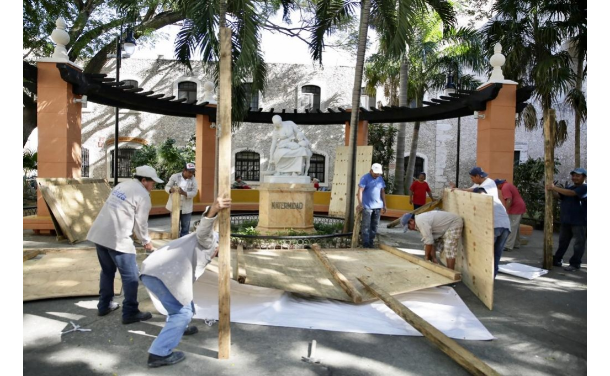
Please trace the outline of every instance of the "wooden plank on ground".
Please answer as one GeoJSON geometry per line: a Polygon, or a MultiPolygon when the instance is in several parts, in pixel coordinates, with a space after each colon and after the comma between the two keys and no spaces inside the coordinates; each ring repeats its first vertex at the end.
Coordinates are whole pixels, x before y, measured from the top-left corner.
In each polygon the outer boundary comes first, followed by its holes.
{"type": "MultiPolygon", "coordinates": [[[[420,214],[424,212],[430,211],[442,205],[442,196],[440,199],[432,201],[420,207],[419,208],[407,213],[420,214]]],[[[387,228],[391,228],[395,227],[400,224],[401,216],[387,225],[387,228]]]]}
{"type": "Polygon", "coordinates": [[[394,255],[419,265],[429,270],[442,275],[452,280],[453,281],[457,281],[461,280],[461,274],[454,270],[441,266],[441,265],[432,263],[416,256],[400,250],[396,248],[390,246],[380,242],[380,248],[394,255]]]}
{"type": "Polygon", "coordinates": [[[43,197],[49,208],[51,215],[57,223],[63,233],[71,243],[85,241],[88,232],[93,222],[110,194],[111,189],[108,183],[105,179],[94,179],[84,178],[80,179],[62,178],[38,178],[37,180],[43,197]]]}
{"type": "Polygon", "coordinates": [[[473,375],[499,375],[496,371],[469,351],[464,348],[427,322],[381,288],[375,283],[374,279],[367,276],[362,276],[358,278],[363,285],[370,291],[378,297],[391,309],[413,327],[417,330],[465,369],[473,375]]]}
{"type": "Polygon", "coordinates": [[[491,310],[493,306],[494,279],[493,275],[494,265],[494,252],[493,248],[494,236],[493,213],[493,200],[491,196],[456,190],[445,189],[443,196],[443,210],[459,215],[464,220],[463,247],[456,257],[456,270],[461,272],[463,283],[491,310]]]}
{"type": "MultiPolygon", "coordinates": [[[[347,186],[347,162],[349,146],[341,146],[336,148],[336,154],[334,172],[333,182],[329,207],[329,215],[337,217],[345,218],[345,201],[347,186]]],[[[354,195],[358,192],[358,188],[357,184],[362,176],[369,172],[372,164],[372,154],[373,146],[358,146],[356,158],[356,183],[354,195]]],[[[356,207],[357,205],[357,199],[354,201],[356,207]]]]}
{"type": "MultiPolygon", "coordinates": [[[[23,263],[23,301],[53,298],[85,296],[99,296],[99,281],[101,269],[95,248],[86,249],[57,249],[41,250],[42,257],[28,260],[23,263]]],[[[122,287],[119,273],[117,272],[114,285],[115,294],[119,294],[122,287]]]]}
{"type": "Polygon", "coordinates": [[[25,261],[33,258],[42,253],[42,251],[38,250],[24,250],[23,253],[23,259],[24,263],[25,261]]]}
{"type": "Polygon", "coordinates": [[[356,289],[353,285],[333,264],[327,257],[318,244],[313,244],[312,249],[316,255],[322,262],[326,268],[343,289],[351,298],[354,303],[362,303],[362,296],[356,289]]]}

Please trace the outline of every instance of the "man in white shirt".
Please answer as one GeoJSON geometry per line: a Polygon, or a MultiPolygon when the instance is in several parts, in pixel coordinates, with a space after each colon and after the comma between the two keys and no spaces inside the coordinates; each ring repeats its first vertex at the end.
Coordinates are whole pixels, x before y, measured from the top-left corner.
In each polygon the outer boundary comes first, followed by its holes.
{"type": "Polygon", "coordinates": [[[436,251],[444,252],[448,268],[455,269],[455,260],[461,238],[463,227],[463,222],[462,218],[455,214],[443,211],[429,211],[416,216],[411,213],[404,214],[401,220],[401,224],[404,230],[420,231],[425,247],[425,260],[431,261],[437,264],[436,251]]]}
{"type": "Polygon", "coordinates": [[[114,294],[114,282],[115,274],[118,268],[121,277],[124,294],[122,323],[127,324],[147,320],[152,318],[151,312],[139,312],[137,299],[138,279],[138,269],[136,261],[136,251],[131,237],[134,232],[141,241],[146,251],[151,251],[153,247],[148,231],[148,218],[151,207],[150,191],[154,188],[155,183],[164,183],[158,177],[156,172],[151,166],[138,166],[136,171],[134,179],[120,183],[112,189],[111,193],[88,232],[87,239],[95,244],[99,261],[101,266],[100,281],[100,296],[98,304],[98,315],[103,316],[119,308],[119,304],[112,301],[114,294]]]}
{"type": "Polygon", "coordinates": [[[189,232],[190,224],[193,208],[193,199],[196,195],[198,191],[198,185],[196,179],[194,178],[195,168],[195,164],[191,162],[185,164],[185,166],[182,172],[172,175],[165,187],[166,192],[170,193],[170,196],[166,205],[166,210],[172,211],[172,200],[171,193],[178,191],[181,196],[180,227],[180,237],[187,235],[189,232]]]}

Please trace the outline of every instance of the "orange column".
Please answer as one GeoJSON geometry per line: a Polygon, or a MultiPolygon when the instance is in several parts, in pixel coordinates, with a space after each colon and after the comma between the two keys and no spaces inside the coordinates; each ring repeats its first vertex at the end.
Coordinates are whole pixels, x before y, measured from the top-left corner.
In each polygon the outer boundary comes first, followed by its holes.
{"type": "Polygon", "coordinates": [[[197,115],[196,120],[196,155],[195,159],[196,167],[196,177],[199,188],[199,200],[201,203],[210,204],[214,202],[214,180],[215,172],[216,144],[216,129],[211,127],[212,124],[207,115],[197,115]]]}
{"type": "MultiPolygon", "coordinates": [[[[72,92],[72,86],[61,78],[55,62],[39,62],[37,66],[38,73],[37,94],[38,161],[38,177],[45,178],[81,178],[81,104],[73,102],[74,96],[72,92]]],[[[37,203],[37,216],[50,216],[47,207],[39,191],[37,203]]]]}
{"type": "MultiPolygon", "coordinates": [[[[368,121],[360,120],[358,124],[357,136],[356,145],[359,146],[364,146],[368,145],[368,121]]],[[[350,122],[345,122],[345,146],[349,146],[350,131],[351,127],[350,122]]]]}
{"type": "Polygon", "coordinates": [[[483,168],[489,175],[493,179],[500,178],[512,182],[513,178],[513,166],[515,139],[516,91],[516,85],[504,83],[498,95],[494,100],[487,102],[485,111],[480,111],[478,115],[484,115],[484,119],[478,119],[477,149],[477,165],[483,168]]]}

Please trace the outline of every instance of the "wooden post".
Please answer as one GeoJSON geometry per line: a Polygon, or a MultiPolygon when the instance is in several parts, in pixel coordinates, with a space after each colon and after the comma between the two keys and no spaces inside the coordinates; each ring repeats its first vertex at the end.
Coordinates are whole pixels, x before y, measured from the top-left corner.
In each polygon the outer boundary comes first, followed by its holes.
{"type": "Polygon", "coordinates": [[[359,243],[359,234],[361,229],[362,211],[364,210],[359,210],[361,211],[357,211],[355,220],[353,228],[353,232],[351,244],[351,248],[357,248],[357,247],[359,243]]]}
{"type": "MultiPolygon", "coordinates": [[[[543,260],[543,269],[551,270],[553,266],[553,242],[552,238],[553,232],[553,197],[552,193],[545,189],[545,204],[544,227],[543,260]]],[[[553,183],[554,173],[554,166],[553,153],[554,143],[555,111],[554,109],[550,109],[548,114],[545,118],[544,125],[544,137],[545,159],[545,187],[553,183]]]]}
{"type": "MultiPolygon", "coordinates": [[[[231,127],[232,123],[231,114],[231,101],[232,97],[231,88],[231,29],[224,27],[220,27],[220,68],[219,91],[219,103],[217,121],[217,132],[220,132],[218,154],[218,193],[224,198],[230,198],[231,192],[231,127]]],[[[230,210],[222,209],[219,214],[219,259],[218,263],[219,287],[219,346],[218,359],[228,359],[230,355],[231,336],[230,329],[230,261],[231,256],[230,241],[230,210]]]]}
{"type": "Polygon", "coordinates": [[[179,191],[174,191],[176,192],[171,193],[172,200],[171,223],[171,239],[176,239],[179,237],[180,223],[181,200],[179,191]]]}
{"type": "Polygon", "coordinates": [[[399,301],[382,289],[378,287],[370,277],[363,276],[358,278],[361,283],[373,294],[383,301],[391,309],[413,327],[417,330],[465,369],[473,375],[499,375],[495,370],[467,350],[406,307],[399,301]]]}

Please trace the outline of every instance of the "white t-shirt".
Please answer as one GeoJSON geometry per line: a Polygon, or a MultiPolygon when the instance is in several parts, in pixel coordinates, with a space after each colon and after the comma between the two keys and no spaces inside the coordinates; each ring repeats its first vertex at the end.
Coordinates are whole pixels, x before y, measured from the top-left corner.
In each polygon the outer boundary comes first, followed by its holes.
{"type": "Polygon", "coordinates": [[[498,189],[496,184],[491,178],[487,178],[480,184],[474,184],[471,188],[481,187],[485,189],[487,193],[485,194],[492,196],[493,200],[494,218],[494,228],[506,228],[510,230],[510,220],[504,206],[501,202],[498,195],[498,189]]]}

